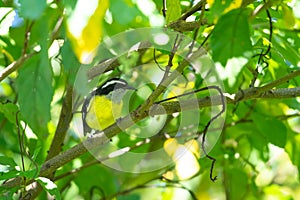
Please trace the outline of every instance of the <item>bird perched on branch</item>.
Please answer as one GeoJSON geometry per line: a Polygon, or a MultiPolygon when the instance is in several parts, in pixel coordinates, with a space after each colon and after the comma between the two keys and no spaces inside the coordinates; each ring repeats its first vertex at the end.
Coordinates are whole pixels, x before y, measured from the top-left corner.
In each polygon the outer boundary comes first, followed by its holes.
{"type": "Polygon", "coordinates": [[[135,88],[129,85],[124,79],[116,78],[110,79],[93,91],[86,97],[82,107],[82,116],[84,136],[94,130],[103,130],[109,126],[115,123],[118,118],[120,117],[123,105],[122,99],[125,94],[127,90],[136,90],[135,88]]]}

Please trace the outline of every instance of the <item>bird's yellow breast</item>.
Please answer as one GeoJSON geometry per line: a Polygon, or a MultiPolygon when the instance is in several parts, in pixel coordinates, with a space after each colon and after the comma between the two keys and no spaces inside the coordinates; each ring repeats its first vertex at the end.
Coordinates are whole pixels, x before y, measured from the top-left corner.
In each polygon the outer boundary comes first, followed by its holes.
{"type": "Polygon", "coordinates": [[[91,102],[88,108],[86,118],[86,122],[89,127],[96,130],[102,130],[113,124],[121,115],[121,113],[123,104],[122,100],[120,103],[115,103],[106,97],[104,96],[97,96],[97,95],[92,98],[90,102],[91,102]]]}

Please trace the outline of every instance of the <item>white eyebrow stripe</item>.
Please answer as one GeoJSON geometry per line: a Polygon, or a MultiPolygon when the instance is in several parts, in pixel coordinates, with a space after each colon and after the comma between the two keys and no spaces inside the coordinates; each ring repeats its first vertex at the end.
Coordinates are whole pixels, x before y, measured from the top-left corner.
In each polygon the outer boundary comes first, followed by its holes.
{"type": "Polygon", "coordinates": [[[124,82],[119,80],[112,80],[114,81],[110,81],[101,86],[101,88],[105,88],[109,86],[109,85],[116,84],[117,83],[125,85],[123,86],[128,85],[124,82]]]}

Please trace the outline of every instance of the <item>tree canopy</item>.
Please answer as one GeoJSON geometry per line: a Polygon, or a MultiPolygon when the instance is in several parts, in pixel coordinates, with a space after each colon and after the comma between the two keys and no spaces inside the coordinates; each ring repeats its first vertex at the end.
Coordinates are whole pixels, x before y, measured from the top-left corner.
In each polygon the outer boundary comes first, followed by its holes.
{"type": "MultiPolygon", "coordinates": [[[[300,161],[300,2],[287,0],[237,0],[233,1],[195,0],[94,0],[87,1],[52,0],[2,0],[0,4],[0,162],[1,179],[0,198],[8,199],[149,199],[300,199],[300,161]],[[93,90],[112,78],[123,78],[137,90],[128,91],[123,98],[122,118],[115,119],[115,124],[87,136],[83,135],[82,108],[83,101],[93,90]]],[[[103,109],[103,115],[110,111],[103,109]]]]}

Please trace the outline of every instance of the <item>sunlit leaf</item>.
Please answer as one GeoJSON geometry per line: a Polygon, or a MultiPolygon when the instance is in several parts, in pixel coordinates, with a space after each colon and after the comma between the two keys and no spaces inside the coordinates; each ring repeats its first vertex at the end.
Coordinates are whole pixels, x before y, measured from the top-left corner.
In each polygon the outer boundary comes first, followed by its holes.
{"type": "Polygon", "coordinates": [[[226,13],[234,9],[239,8],[242,4],[243,1],[241,0],[233,0],[233,2],[232,0],[229,6],[230,7],[227,7],[224,11],[224,13],[226,13]]]}
{"type": "Polygon", "coordinates": [[[198,158],[200,158],[200,147],[198,141],[193,139],[194,140],[190,140],[183,145],[188,148],[190,152],[191,152],[198,158]]]}
{"type": "Polygon", "coordinates": [[[168,139],[167,139],[164,144],[164,150],[169,154],[167,155],[173,156],[175,152],[178,147],[179,144],[178,143],[176,139],[172,138],[168,139]]]}
{"type": "Polygon", "coordinates": [[[197,141],[195,140],[191,140],[187,142],[183,145],[178,143],[176,139],[172,138],[165,140],[164,147],[165,151],[171,156],[174,163],[175,163],[175,167],[174,171],[169,171],[163,175],[167,178],[172,180],[175,176],[177,177],[181,180],[185,180],[190,178],[196,174],[200,169],[200,166],[197,159],[198,158],[200,157],[199,152],[199,146],[197,141]]]}
{"type": "Polygon", "coordinates": [[[181,16],[181,10],[180,1],[178,0],[167,0],[166,5],[167,9],[166,18],[167,23],[168,23],[177,19],[181,16]]]}
{"type": "Polygon", "coordinates": [[[103,34],[102,25],[106,10],[108,8],[109,0],[93,0],[87,4],[83,1],[78,1],[76,7],[75,12],[68,21],[68,35],[72,42],[74,51],[81,63],[90,63],[95,55],[95,51],[101,39],[103,34]],[[92,5],[96,6],[95,10],[91,12],[92,11],[88,8],[92,5]]]}
{"type": "Polygon", "coordinates": [[[295,19],[292,9],[287,6],[283,4],[282,6],[283,12],[283,22],[287,28],[293,28],[293,27],[295,24],[295,19]]]}
{"type": "Polygon", "coordinates": [[[178,176],[180,180],[185,180],[190,178],[196,174],[200,169],[200,166],[194,154],[185,147],[186,146],[180,145],[180,147],[178,147],[173,157],[174,160],[176,164],[175,168],[177,176],[178,176]]]}
{"type": "MultiPolygon", "coordinates": [[[[276,35],[273,40],[274,50],[280,54],[282,56],[283,56],[285,63],[288,65],[293,64],[291,65],[297,66],[300,58],[299,50],[298,52],[297,47],[292,46],[287,40],[280,36],[276,35]]],[[[295,37],[293,40],[297,41],[297,39],[295,37]]]]}
{"type": "Polygon", "coordinates": [[[234,9],[239,8],[242,4],[242,0],[233,0],[219,1],[211,0],[207,0],[208,5],[212,8],[212,11],[215,11],[215,7],[218,7],[223,9],[223,12],[219,13],[215,13],[220,15],[220,14],[228,12],[234,9]]]}
{"type": "Polygon", "coordinates": [[[50,180],[50,179],[43,177],[38,177],[36,180],[39,182],[44,189],[45,190],[50,194],[56,198],[54,199],[60,200],[61,198],[60,192],[59,191],[55,183],[50,180]]]}

